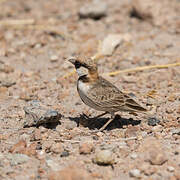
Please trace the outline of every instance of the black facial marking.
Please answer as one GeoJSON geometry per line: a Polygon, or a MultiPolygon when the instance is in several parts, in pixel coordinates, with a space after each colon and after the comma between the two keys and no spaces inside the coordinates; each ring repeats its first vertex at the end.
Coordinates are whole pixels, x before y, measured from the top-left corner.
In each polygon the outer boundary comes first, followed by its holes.
{"type": "Polygon", "coordinates": [[[76,61],[75,64],[74,64],[76,69],[80,68],[81,66],[80,62],[76,61]]]}

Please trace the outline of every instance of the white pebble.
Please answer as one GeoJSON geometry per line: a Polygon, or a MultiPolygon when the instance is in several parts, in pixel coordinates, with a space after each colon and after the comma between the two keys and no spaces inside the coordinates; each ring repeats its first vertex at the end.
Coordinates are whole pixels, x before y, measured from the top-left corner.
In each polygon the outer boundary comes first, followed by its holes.
{"type": "Polygon", "coordinates": [[[168,166],[167,169],[169,172],[173,172],[174,171],[174,167],[170,166],[168,166]]]}
{"type": "Polygon", "coordinates": [[[58,56],[54,55],[53,54],[50,58],[51,61],[54,62],[58,60],[58,56]]]}
{"type": "Polygon", "coordinates": [[[130,157],[133,159],[136,159],[137,158],[137,154],[136,153],[132,153],[131,155],[130,153],[130,157]]]}
{"type": "Polygon", "coordinates": [[[136,169],[133,169],[129,171],[130,178],[131,177],[140,177],[140,170],[136,169]]]}

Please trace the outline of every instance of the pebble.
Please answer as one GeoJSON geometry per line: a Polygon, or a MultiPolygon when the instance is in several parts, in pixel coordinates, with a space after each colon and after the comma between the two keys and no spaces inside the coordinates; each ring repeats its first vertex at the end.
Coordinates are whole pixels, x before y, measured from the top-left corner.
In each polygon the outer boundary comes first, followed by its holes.
{"type": "Polygon", "coordinates": [[[52,62],[56,62],[58,60],[58,56],[57,55],[54,55],[50,56],[51,63],[52,62]]]}
{"type": "Polygon", "coordinates": [[[48,177],[49,180],[93,180],[93,179],[88,172],[81,168],[76,166],[70,166],[68,167],[67,167],[59,171],[54,171],[50,172],[49,176],[48,177]]]}
{"type": "Polygon", "coordinates": [[[136,178],[140,177],[140,170],[136,169],[133,169],[129,171],[130,178],[131,177],[138,177],[136,178]]]}
{"type": "Polygon", "coordinates": [[[6,156],[7,158],[8,160],[9,158],[11,165],[16,165],[25,163],[30,159],[27,155],[23,154],[17,154],[19,153],[14,154],[10,154],[10,153],[6,156]]]}
{"type": "Polygon", "coordinates": [[[136,159],[137,158],[137,154],[135,153],[131,153],[133,154],[130,154],[131,159],[136,159]]]}
{"type": "Polygon", "coordinates": [[[29,102],[28,105],[23,108],[25,113],[24,123],[24,127],[38,126],[42,124],[53,123],[57,123],[61,117],[61,115],[58,111],[49,109],[44,105],[40,103],[40,102],[36,100],[33,100],[29,102]]]}
{"type": "Polygon", "coordinates": [[[69,152],[67,151],[63,151],[60,156],[61,157],[65,157],[69,156],[69,152]]]}
{"type": "Polygon", "coordinates": [[[52,144],[52,146],[50,147],[50,151],[54,153],[59,154],[63,152],[63,148],[61,143],[56,143],[52,144]]]}
{"type": "Polygon", "coordinates": [[[93,0],[92,3],[88,3],[81,7],[79,11],[79,16],[80,18],[84,18],[99,19],[105,16],[106,16],[107,12],[107,7],[106,3],[98,0],[93,0]]]}
{"type": "Polygon", "coordinates": [[[167,158],[163,152],[162,151],[158,151],[158,149],[153,149],[155,150],[151,150],[149,154],[150,155],[149,160],[152,165],[160,165],[164,164],[167,160],[167,158]]]}
{"type": "Polygon", "coordinates": [[[129,34],[109,34],[103,41],[100,48],[100,54],[109,56],[112,55],[112,54],[115,49],[121,42],[125,41],[129,42],[131,39],[131,35],[129,34]]]}
{"type": "Polygon", "coordinates": [[[87,143],[89,142],[85,143],[87,142],[80,144],[79,149],[79,153],[82,154],[90,154],[93,150],[94,148],[92,143],[87,143]]]}
{"type": "Polygon", "coordinates": [[[65,123],[65,127],[67,130],[71,130],[75,128],[76,126],[77,128],[77,123],[74,121],[66,121],[65,123]]]}
{"type": "Polygon", "coordinates": [[[155,126],[160,123],[160,120],[155,117],[149,117],[148,120],[148,125],[151,126],[155,126]]]}
{"type": "Polygon", "coordinates": [[[94,157],[93,162],[98,164],[101,165],[110,165],[114,164],[114,160],[112,151],[106,150],[101,150],[97,152],[96,151],[95,159],[94,157]]]}
{"type": "Polygon", "coordinates": [[[56,171],[60,170],[60,168],[61,168],[59,164],[50,159],[46,160],[47,165],[53,170],[56,171]]]}
{"type": "Polygon", "coordinates": [[[167,169],[169,172],[174,172],[175,168],[171,166],[168,166],[167,169]]]}

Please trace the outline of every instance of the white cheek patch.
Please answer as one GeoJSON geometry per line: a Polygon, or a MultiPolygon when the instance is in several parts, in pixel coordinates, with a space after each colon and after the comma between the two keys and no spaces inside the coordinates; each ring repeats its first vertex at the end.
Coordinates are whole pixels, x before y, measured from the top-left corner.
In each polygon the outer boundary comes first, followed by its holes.
{"type": "Polygon", "coordinates": [[[81,66],[81,67],[76,69],[77,73],[79,77],[85,75],[89,74],[88,73],[88,70],[85,68],[81,66]]]}

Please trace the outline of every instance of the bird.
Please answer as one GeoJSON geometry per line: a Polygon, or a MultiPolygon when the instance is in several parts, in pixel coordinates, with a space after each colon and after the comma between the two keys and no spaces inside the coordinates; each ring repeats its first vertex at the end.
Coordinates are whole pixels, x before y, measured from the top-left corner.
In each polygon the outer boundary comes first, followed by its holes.
{"type": "Polygon", "coordinates": [[[102,111],[105,112],[101,115],[107,114],[107,113],[111,114],[111,118],[99,129],[99,131],[103,131],[112,121],[115,117],[115,112],[121,111],[133,113],[140,112],[146,112],[147,110],[146,108],[141,105],[130,95],[124,92],[123,92],[110,82],[102,77],[98,74],[98,69],[97,64],[95,60],[91,58],[90,58],[69,57],[68,60],[70,62],[75,66],[76,71],[78,75],[77,86],[77,90],[82,101],[88,106],[98,111],[102,111]]]}

